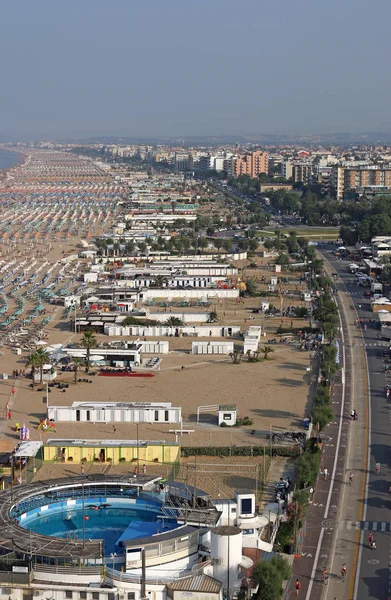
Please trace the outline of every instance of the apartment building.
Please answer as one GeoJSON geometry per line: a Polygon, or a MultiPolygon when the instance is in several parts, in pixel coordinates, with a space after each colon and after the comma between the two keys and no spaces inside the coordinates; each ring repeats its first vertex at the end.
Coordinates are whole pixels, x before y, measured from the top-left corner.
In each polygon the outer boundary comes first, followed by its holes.
{"type": "Polygon", "coordinates": [[[358,193],[360,189],[369,189],[384,188],[384,190],[391,190],[391,165],[342,165],[340,164],[333,167],[332,176],[332,184],[336,192],[337,199],[342,200],[348,197],[354,192],[358,193]]]}
{"type": "Polygon", "coordinates": [[[291,161],[287,160],[281,163],[281,176],[287,179],[289,179],[293,177],[293,164],[291,161]]]}
{"type": "Polygon", "coordinates": [[[310,182],[312,174],[312,165],[309,163],[295,163],[292,168],[292,177],[293,183],[301,182],[307,184],[310,182]]]}
{"type": "Polygon", "coordinates": [[[249,154],[240,156],[235,160],[234,169],[234,176],[238,177],[241,175],[247,175],[253,178],[257,177],[261,173],[268,173],[269,164],[269,158],[268,153],[260,151],[256,151],[249,154]]]}

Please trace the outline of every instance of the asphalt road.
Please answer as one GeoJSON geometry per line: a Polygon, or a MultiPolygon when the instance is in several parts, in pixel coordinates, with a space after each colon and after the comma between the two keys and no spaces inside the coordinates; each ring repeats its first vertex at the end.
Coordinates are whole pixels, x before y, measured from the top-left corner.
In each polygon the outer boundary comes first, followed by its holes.
{"type": "Polygon", "coordinates": [[[364,504],[364,510],[359,559],[359,577],[356,581],[354,600],[387,600],[391,592],[391,549],[390,545],[391,515],[391,496],[389,489],[391,482],[391,460],[390,441],[391,409],[390,401],[386,399],[385,390],[386,377],[384,371],[383,352],[387,351],[388,344],[378,339],[377,330],[370,327],[368,322],[376,317],[370,310],[369,298],[363,296],[364,289],[354,284],[354,277],[348,272],[349,261],[339,261],[328,249],[321,249],[344,282],[359,316],[368,325],[367,330],[363,332],[368,365],[370,389],[370,406],[369,475],[364,504]],[[373,531],[377,547],[374,551],[368,547],[368,531],[373,531]],[[376,475],[375,468],[376,463],[380,463],[380,474],[376,475]]]}

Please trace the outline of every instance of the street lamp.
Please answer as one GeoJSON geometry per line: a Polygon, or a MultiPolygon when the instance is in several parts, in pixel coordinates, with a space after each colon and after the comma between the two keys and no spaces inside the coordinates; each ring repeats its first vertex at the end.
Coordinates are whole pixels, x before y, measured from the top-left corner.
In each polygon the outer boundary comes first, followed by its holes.
{"type": "Polygon", "coordinates": [[[117,555],[116,553],[112,553],[111,552],[110,557],[112,560],[112,568],[114,571],[114,567],[115,559],[117,555]]]}

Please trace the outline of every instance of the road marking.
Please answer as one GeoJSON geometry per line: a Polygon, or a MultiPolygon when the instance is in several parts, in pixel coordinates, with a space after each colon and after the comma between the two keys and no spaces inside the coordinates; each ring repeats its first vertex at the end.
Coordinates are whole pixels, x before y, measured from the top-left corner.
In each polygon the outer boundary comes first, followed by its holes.
{"type": "MultiPolygon", "coordinates": [[[[332,496],[337,469],[338,458],[342,432],[342,427],[344,420],[341,416],[339,421],[338,430],[334,460],[326,506],[323,519],[326,519],[328,514],[332,496]]],[[[336,300],[335,300],[338,309],[342,347],[342,354],[343,358],[342,362],[343,366],[342,371],[342,386],[341,409],[341,414],[344,412],[345,400],[345,394],[346,388],[345,383],[344,370],[346,362],[345,337],[344,338],[343,324],[341,314],[336,300]]],[[[325,530],[323,527],[321,529],[312,570],[305,600],[310,600],[313,586],[315,580],[319,557],[325,530]]],[[[331,534],[331,531],[326,532],[331,534]]]]}

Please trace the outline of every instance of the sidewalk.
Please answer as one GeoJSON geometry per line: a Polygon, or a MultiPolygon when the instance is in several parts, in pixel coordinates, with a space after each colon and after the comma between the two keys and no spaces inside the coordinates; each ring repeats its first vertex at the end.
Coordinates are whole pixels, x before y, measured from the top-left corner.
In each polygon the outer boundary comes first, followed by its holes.
{"type": "MultiPolygon", "coordinates": [[[[295,596],[295,579],[299,579],[302,586],[300,597],[307,600],[321,598],[323,594],[329,598],[351,598],[353,562],[356,550],[357,534],[355,527],[349,529],[348,524],[360,520],[360,502],[356,501],[353,507],[349,506],[351,498],[361,498],[361,492],[365,476],[364,461],[366,433],[365,413],[366,409],[366,372],[364,366],[363,348],[357,343],[353,346],[350,337],[350,329],[354,323],[354,312],[349,310],[348,297],[341,293],[338,302],[341,314],[344,338],[345,362],[344,366],[345,384],[345,398],[341,379],[333,384],[332,401],[335,419],[322,434],[323,449],[321,468],[327,468],[330,474],[328,481],[319,476],[316,484],[313,502],[308,508],[304,528],[299,539],[298,552],[295,556],[292,577],[284,597],[289,598],[295,596]],[[349,567],[347,582],[341,582],[340,568],[345,561],[349,567]],[[346,466],[352,440],[349,434],[350,428],[354,433],[355,446],[352,450],[354,459],[346,466]],[[351,422],[350,411],[353,406],[357,410],[360,420],[356,422],[351,422]],[[322,580],[322,571],[326,567],[330,575],[329,585],[325,585],[322,580]],[[349,472],[355,473],[352,486],[348,485],[349,472]]],[[[342,355],[342,334],[338,338],[342,355]]]]}

